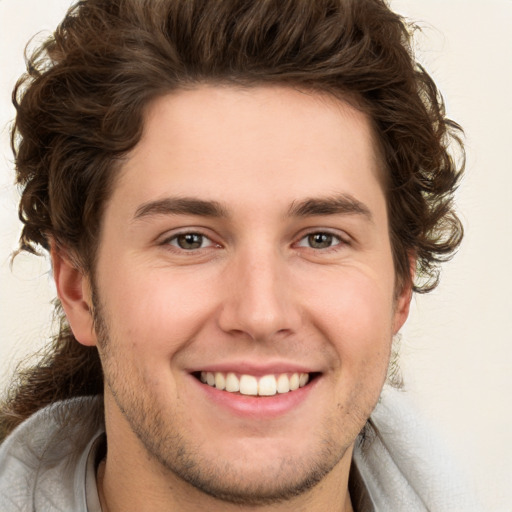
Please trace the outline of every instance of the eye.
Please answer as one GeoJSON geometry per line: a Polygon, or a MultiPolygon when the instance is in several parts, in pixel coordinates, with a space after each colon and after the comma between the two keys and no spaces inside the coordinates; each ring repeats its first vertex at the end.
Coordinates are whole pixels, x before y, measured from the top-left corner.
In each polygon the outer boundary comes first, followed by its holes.
{"type": "Polygon", "coordinates": [[[320,250],[330,248],[341,244],[342,242],[341,238],[337,236],[327,232],[315,232],[307,235],[300,240],[298,244],[299,247],[307,247],[320,250]]]}
{"type": "Polygon", "coordinates": [[[201,249],[215,245],[209,238],[204,235],[200,233],[184,233],[176,235],[168,239],[165,243],[183,250],[190,251],[194,250],[201,249]]]}

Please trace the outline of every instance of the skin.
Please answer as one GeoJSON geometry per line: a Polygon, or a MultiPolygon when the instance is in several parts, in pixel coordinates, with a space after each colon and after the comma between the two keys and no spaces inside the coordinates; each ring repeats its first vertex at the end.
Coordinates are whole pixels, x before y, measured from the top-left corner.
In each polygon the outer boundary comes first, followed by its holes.
{"type": "Polygon", "coordinates": [[[392,338],[407,318],[411,288],[396,289],[382,176],[369,119],[348,104],[320,94],[279,87],[238,88],[205,86],[159,98],[148,108],[142,140],[126,159],[104,214],[94,283],[61,251],[53,250],[53,263],[58,292],[76,338],[83,344],[98,346],[105,374],[105,411],[108,446],[107,458],[97,477],[103,510],[204,510],[351,511],[348,478],[354,441],[376,404],[386,376],[392,338]],[[276,415],[259,414],[256,406],[243,415],[215,401],[191,372],[213,365],[230,365],[264,369],[273,364],[297,366],[318,373],[301,400],[276,415]],[[218,216],[177,202],[177,197],[216,203],[218,216]],[[183,233],[198,233],[200,248],[184,249],[179,246],[183,233]],[[297,206],[310,200],[311,208],[297,206]]]}

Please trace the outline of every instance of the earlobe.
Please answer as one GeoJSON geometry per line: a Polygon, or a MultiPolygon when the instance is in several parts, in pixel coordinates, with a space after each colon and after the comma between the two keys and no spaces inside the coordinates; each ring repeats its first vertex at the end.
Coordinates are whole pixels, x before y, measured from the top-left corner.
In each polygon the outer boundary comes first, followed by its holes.
{"type": "Polygon", "coordinates": [[[411,255],[409,258],[410,278],[401,285],[401,289],[399,294],[396,298],[394,317],[393,334],[396,335],[406,321],[408,317],[410,309],[410,305],[412,298],[414,280],[416,272],[416,257],[411,255]]]}
{"type": "Polygon", "coordinates": [[[92,295],[89,279],[78,265],[65,250],[52,244],[51,255],[53,274],[59,298],[74,336],[82,344],[88,346],[96,345],[96,339],[92,311],[92,295]]]}
{"type": "Polygon", "coordinates": [[[396,335],[406,321],[408,317],[410,308],[410,303],[412,299],[412,284],[405,284],[399,296],[397,297],[395,306],[394,317],[393,334],[396,335]]]}

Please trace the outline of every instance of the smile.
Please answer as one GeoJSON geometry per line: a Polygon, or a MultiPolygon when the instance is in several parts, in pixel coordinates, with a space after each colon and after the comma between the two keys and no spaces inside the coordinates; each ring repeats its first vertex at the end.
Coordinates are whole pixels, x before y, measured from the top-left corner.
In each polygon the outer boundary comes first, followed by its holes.
{"type": "Polygon", "coordinates": [[[310,380],[310,373],[282,373],[277,375],[271,374],[258,377],[247,374],[238,375],[232,372],[225,373],[221,372],[206,372],[204,371],[200,373],[200,381],[207,385],[231,393],[239,393],[243,395],[254,396],[272,396],[292,392],[305,386],[310,380]]]}

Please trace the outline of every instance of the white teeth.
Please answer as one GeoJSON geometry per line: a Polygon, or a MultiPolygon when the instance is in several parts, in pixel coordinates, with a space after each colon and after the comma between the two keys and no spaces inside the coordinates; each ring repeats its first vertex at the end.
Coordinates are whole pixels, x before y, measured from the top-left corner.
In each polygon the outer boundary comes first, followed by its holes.
{"type": "Polygon", "coordinates": [[[274,375],[265,375],[267,376],[261,377],[258,383],[258,394],[261,396],[272,396],[276,394],[277,390],[277,383],[274,375]]]}
{"type": "Polygon", "coordinates": [[[240,393],[244,395],[248,395],[255,396],[258,394],[258,382],[256,377],[248,375],[242,375],[240,379],[240,393]]]}
{"type": "Polygon", "coordinates": [[[225,378],[223,374],[219,372],[215,373],[215,386],[217,389],[224,390],[226,386],[226,382],[225,378]]]}
{"type": "Polygon", "coordinates": [[[215,384],[215,376],[213,373],[209,372],[208,371],[206,375],[207,383],[210,386],[214,386],[215,384]]]}
{"type": "Polygon", "coordinates": [[[309,374],[305,373],[279,374],[278,376],[270,374],[258,378],[254,376],[244,374],[238,378],[236,374],[232,372],[225,374],[221,372],[206,372],[202,371],[200,374],[200,381],[212,387],[234,393],[239,392],[244,395],[255,396],[273,396],[277,393],[285,393],[296,390],[300,387],[304,387],[309,381],[309,374]]]}
{"type": "Polygon", "coordinates": [[[281,374],[278,379],[277,382],[277,392],[280,393],[286,393],[290,391],[290,382],[288,376],[285,374],[281,374]]]}
{"type": "Polygon", "coordinates": [[[228,373],[226,377],[226,385],[225,387],[226,391],[231,392],[238,392],[240,389],[240,384],[239,380],[234,373],[228,373]]]}
{"type": "Polygon", "coordinates": [[[299,387],[304,387],[309,381],[309,374],[305,373],[301,373],[299,379],[299,387]]]}
{"type": "Polygon", "coordinates": [[[293,373],[290,379],[290,390],[293,391],[299,388],[300,381],[299,376],[297,373],[293,373]]]}

